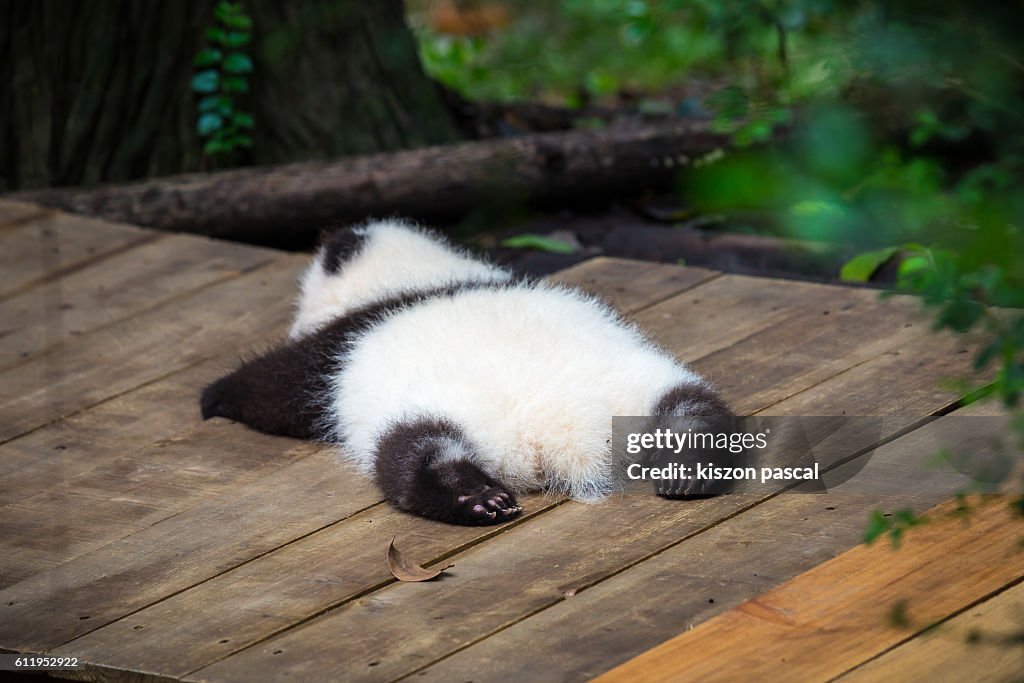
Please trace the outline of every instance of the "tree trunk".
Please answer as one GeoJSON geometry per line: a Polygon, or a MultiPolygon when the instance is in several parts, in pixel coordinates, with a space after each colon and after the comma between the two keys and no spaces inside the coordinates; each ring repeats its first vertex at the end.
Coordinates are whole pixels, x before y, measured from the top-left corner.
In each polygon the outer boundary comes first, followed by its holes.
{"type": "Polygon", "coordinates": [[[373,216],[400,215],[423,220],[444,220],[481,208],[536,206],[594,205],[620,197],[670,189],[680,168],[729,142],[726,136],[712,133],[702,124],[678,122],[650,127],[552,133],[458,144],[326,162],[311,162],[164,178],[146,182],[86,189],[51,189],[19,193],[7,197],[117,221],[273,245],[293,245],[311,241],[321,228],[373,216]]]}
{"type": "MultiPolygon", "coordinates": [[[[0,191],[38,187],[91,184],[202,170],[224,164],[205,157],[196,128],[198,97],[191,90],[194,57],[206,45],[205,30],[214,24],[214,0],[74,0],[6,0],[0,40],[0,191]]],[[[437,88],[422,72],[413,38],[405,23],[402,0],[310,0],[302,2],[242,0],[244,9],[253,19],[253,43],[245,48],[254,63],[249,92],[239,96],[238,107],[254,116],[253,146],[228,159],[231,165],[266,164],[393,150],[454,141],[459,136],[437,88]]]]}

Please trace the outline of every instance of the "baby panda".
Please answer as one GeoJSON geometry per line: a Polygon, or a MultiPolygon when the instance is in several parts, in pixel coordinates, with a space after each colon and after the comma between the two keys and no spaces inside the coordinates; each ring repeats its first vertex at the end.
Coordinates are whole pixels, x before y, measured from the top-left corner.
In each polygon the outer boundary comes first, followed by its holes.
{"type": "MultiPolygon", "coordinates": [[[[612,416],[646,415],[720,418],[731,414],[710,384],[654,344],[606,304],[578,290],[546,282],[520,279],[409,223],[387,219],[335,232],[324,241],[302,278],[295,319],[285,344],[252,360],[205,388],[200,399],[203,418],[226,417],[266,433],[338,443],[344,456],[376,480],[389,502],[404,511],[455,524],[478,525],[506,521],[521,511],[515,495],[543,489],[586,502],[599,500],[613,490],[612,416]]],[[[659,492],[676,498],[708,493],[705,482],[687,479],[659,492]]]]}

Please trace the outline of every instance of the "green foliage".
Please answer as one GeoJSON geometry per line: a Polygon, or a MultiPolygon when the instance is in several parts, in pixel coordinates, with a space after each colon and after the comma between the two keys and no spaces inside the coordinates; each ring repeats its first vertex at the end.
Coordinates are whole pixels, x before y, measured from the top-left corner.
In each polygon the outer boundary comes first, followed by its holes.
{"type": "Polygon", "coordinates": [[[202,49],[193,60],[194,66],[200,69],[193,77],[191,84],[193,92],[201,96],[197,102],[197,133],[205,140],[203,151],[210,156],[223,156],[241,148],[252,147],[253,141],[247,132],[253,128],[254,122],[252,115],[237,109],[235,95],[248,92],[249,84],[246,75],[252,73],[254,67],[250,56],[240,49],[251,41],[252,20],[245,12],[242,4],[223,0],[214,6],[215,25],[206,29],[205,36],[210,45],[202,49]]]}
{"type": "MultiPolygon", "coordinates": [[[[740,225],[799,239],[845,244],[862,253],[840,270],[841,279],[866,282],[887,261],[897,264],[897,290],[917,295],[934,314],[935,327],[981,338],[974,366],[992,374],[983,386],[967,387],[967,400],[995,399],[1019,412],[1024,394],[1024,133],[1024,17],[1013,3],[973,4],[969,9],[951,0],[920,1],[755,0],[525,0],[514,5],[514,25],[486,36],[469,38],[433,34],[427,21],[414,22],[429,73],[473,99],[532,98],[568,105],[623,96],[648,98],[643,110],[708,118],[713,129],[731,135],[735,150],[720,150],[694,162],[681,180],[681,190],[695,211],[724,217],[725,227],[740,225]],[[779,137],[770,148],[754,144],[779,137]]],[[[878,514],[868,531],[898,539],[913,518],[878,514]]],[[[1016,430],[1024,443],[1024,418],[1016,430]]]]}
{"type": "MultiPolygon", "coordinates": [[[[785,77],[773,93],[732,85],[711,100],[719,130],[737,131],[775,106],[800,106],[800,121],[786,142],[770,149],[745,151],[693,170],[685,180],[686,195],[700,209],[726,215],[759,216],[761,225],[786,236],[851,244],[865,251],[841,268],[841,279],[866,282],[883,263],[898,258],[898,290],[917,295],[934,313],[935,328],[979,335],[982,341],[974,360],[975,369],[992,371],[991,381],[970,391],[969,399],[998,398],[1010,410],[1020,410],[1024,386],[1024,237],[1024,45],[1018,40],[1020,21],[998,6],[973,8],[969,14],[943,2],[932,4],[864,2],[854,7],[837,5],[830,16],[831,58],[822,63],[822,79],[813,87],[785,77]]],[[[913,519],[898,512],[889,517],[876,513],[868,524],[867,540],[888,534],[896,541],[913,519]]],[[[809,52],[798,57],[816,62],[820,56],[809,52]]],[[[1017,433],[1024,438],[1024,421],[1018,421],[1017,433]]],[[[813,71],[805,66],[792,72],[806,75],[813,71]]]]}
{"type": "Polygon", "coordinates": [[[888,536],[893,547],[898,548],[904,534],[908,529],[925,523],[926,519],[918,516],[911,510],[904,508],[891,513],[883,513],[877,510],[872,513],[864,533],[864,542],[870,544],[884,536],[888,536]]]}
{"type": "Polygon", "coordinates": [[[575,250],[573,246],[567,242],[556,238],[528,233],[504,239],[501,243],[502,247],[525,249],[534,249],[547,252],[561,254],[572,254],[575,250]]]}
{"type": "Polygon", "coordinates": [[[852,259],[841,268],[840,279],[844,281],[855,282],[867,282],[882,265],[889,261],[898,250],[898,247],[888,247],[882,249],[863,253],[852,259]]]}
{"type": "MultiPolygon", "coordinates": [[[[602,99],[626,91],[648,92],[683,83],[681,75],[701,70],[710,76],[722,70],[726,61],[748,80],[760,78],[762,59],[777,50],[776,29],[760,19],[745,25],[754,48],[729,54],[729,47],[721,39],[720,29],[733,24],[720,18],[719,3],[713,1],[649,0],[528,0],[508,5],[515,17],[513,26],[486,36],[468,37],[434,34],[424,13],[412,13],[412,25],[419,39],[421,56],[428,74],[472,99],[498,100],[540,99],[566,106],[576,106],[588,99],[602,99]]],[[[739,3],[755,8],[772,4],[759,1],[739,3]]],[[[736,14],[756,16],[745,7],[736,14]]]]}

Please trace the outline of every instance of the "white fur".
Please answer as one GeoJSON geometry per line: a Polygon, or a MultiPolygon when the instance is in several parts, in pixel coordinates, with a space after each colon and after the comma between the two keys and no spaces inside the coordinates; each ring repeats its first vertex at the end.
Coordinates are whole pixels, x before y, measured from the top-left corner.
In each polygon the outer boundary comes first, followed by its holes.
{"type": "MultiPolygon", "coordinates": [[[[596,500],[609,492],[611,484],[611,416],[650,414],[662,394],[680,383],[704,383],[699,377],[652,344],[600,302],[573,289],[553,285],[517,283],[496,288],[468,289],[388,314],[341,351],[341,370],[330,380],[334,437],[344,445],[344,454],[365,471],[372,471],[376,441],[394,422],[421,417],[445,418],[461,427],[477,465],[516,491],[548,489],[582,500],[596,500]]],[[[508,274],[454,252],[420,233],[391,223],[367,226],[371,246],[334,276],[306,273],[296,330],[312,329],[309,321],[326,320],[381,293],[480,277],[505,280],[508,274]],[[413,251],[439,263],[411,268],[403,258],[413,251]],[[326,290],[313,292],[314,282],[326,290]]],[[[452,457],[463,457],[466,448],[453,443],[452,457]]]]}
{"type": "Polygon", "coordinates": [[[324,269],[322,248],[301,278],[299,306],[289,337],[295,339],[317,330],[324,324],[362,306],[402,292],[435,288],[467,280],[506,281],[511,277],[506,271],[479,261],[435,239],[406,222],[395,220],[385,220],[357,227],[354,231],[365,238],[355,258],[344,265],[339,273],[331,274],[324,269]]]}

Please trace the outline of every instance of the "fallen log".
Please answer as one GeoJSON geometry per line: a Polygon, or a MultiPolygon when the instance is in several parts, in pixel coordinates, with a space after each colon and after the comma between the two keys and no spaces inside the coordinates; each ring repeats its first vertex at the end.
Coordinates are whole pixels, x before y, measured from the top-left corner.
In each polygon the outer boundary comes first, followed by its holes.
{"type": "Polygon", "coordinates": [[[615,198],[669,189],[679,168],[728,143],[726,136],[712,133],[700,122],[676,122],[663,125],[538,134],[506,139],[478,141],[392,153],[158,178],[142,182],[81,188],[57,188],[11,193],[9,198],[118,221],[164,229],[260,243],[295,243],[312,237],[324,227],[362,220],[370,216],[403,215],[426,221],[451,219],[483,206],[557,206],[597,204],[615,198]]]}

